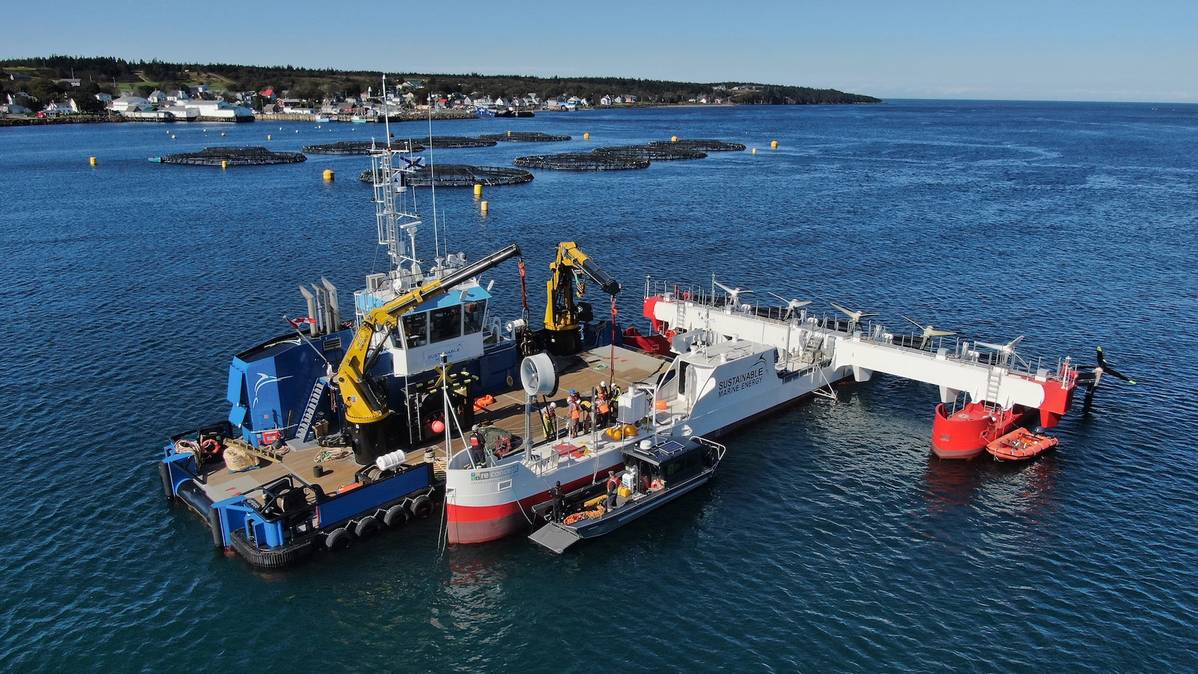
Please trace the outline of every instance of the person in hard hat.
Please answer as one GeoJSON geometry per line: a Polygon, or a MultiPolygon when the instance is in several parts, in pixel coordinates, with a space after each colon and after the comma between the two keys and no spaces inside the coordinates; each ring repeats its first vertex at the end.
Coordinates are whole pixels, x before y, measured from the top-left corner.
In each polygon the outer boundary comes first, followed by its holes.
{"type": "Polygon", "coordinates": [[[582,408],[580,399],[577,390],[570,388],[567,400],[569,419],[569,433],[571,439],[575,438],[580,432],[582,416],[582,408]]]}
{"type": "Polygon", "coordinates": [[[555,402],[550,402],[547,407],[543,416],[543,420],[545,433],[547,439],[554,440],[558,437],[558,428],[557,407],[555,402]]]}
{"type": "Polygon", "coordinates": [[[610,423],[610,407],[604,382],[596,392],[595,405],[595,417],[598,428],[606,428],[610,423]]]}

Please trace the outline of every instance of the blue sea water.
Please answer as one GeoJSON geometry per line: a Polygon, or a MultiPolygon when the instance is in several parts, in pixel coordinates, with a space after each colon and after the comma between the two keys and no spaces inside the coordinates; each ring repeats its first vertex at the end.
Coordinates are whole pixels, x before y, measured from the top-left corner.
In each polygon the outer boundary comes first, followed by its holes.
{"type": "MultiPolygon", "coordinates": [[[[537,130],[573,134],[572,142],[436,152],[434,161],[507,165],[518,155],[681,136],[723,138],[760,149],[610,174],[538,173],[530,185],[487,189],[490,213],[482,217],[468,190],[441,190],[435,203],[453,247],[476,256],[514,240],[524,246],[537,305],[553,244],[576,239],[627,286],[621,314],[636,319],[644,274],[702,281],[713,271],[735,285],[873,310],[898,327],[904,314],[992,342],[1023,335],[1026,354],[1090,361],[1096,344],[1139,385],[1102,385],[1093,415],[1065,418],[1059,451],[1024,465],[939,461],[928,454],[934,389],[885,377],[797,407],[728,438],[729,456],[713,484],[653,517],[559,559],[520,539],[437,552],[437,522],[430,521],[284,573],[263,574],[212,552],[201,523],[163,503],[154,463],[167,434],[224,416],[224,377],[231,353],[285,329],[281,316],[303,310],[296,285],[326,276],[348,291],[381,266],[361,157],[313,157],[305,164],[223,171],[152,164],[146,157],[218,144],[263,144],[275,149],[382,134],[381,127],[309,124],[68,126],[0,129],[0,309],[9,343],[0,353],[0,513],[0,664],[10,670],[393,670],[1188,671],[1198,669],[1198,531],[1195,385],[1198,324],[1198,106],[1166,105],[901,101],[872,106],[685,108],[538,115],[535,119],[437,122],[436,134],[537,130]]],[[[513,315],[518,296],[516,271],[493,272],[501,311],[513,315]]],[[[426,136],[424,123],[396,126],[396,136],[426,136]]]]}

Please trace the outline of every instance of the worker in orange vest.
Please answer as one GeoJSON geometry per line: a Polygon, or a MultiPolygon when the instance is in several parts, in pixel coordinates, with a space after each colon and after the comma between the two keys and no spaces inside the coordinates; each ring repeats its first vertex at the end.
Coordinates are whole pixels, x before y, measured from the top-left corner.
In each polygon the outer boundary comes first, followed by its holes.
{"type": "Polygon", "coordinates": [[[571,440],[578,435],[580,429],[582,416],[581,403],[576,389],[570,389],[567,399],[567,403],[569,411],[569,432],[571,440]]]}
{"type": "Polygon", "coordinates": [[[610,408],[603,388],[600,388],[596,394],[596,398],[595,402],[596,408],[596,422],[599,428],[606,428],[609,424],[610,408]]]}

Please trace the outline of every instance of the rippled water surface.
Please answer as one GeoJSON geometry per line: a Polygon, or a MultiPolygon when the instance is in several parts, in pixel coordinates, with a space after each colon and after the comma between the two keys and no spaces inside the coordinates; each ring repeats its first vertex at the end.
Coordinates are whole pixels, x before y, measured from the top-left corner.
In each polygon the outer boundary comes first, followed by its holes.
{"type": "MultiPolygon", "coordinates": [[[[381,266],[367,189],[355,180],[366,159],[313,157],[305,164],[224,171],[151,164],[146,157],[218,143],[254,143],[291,151],[306,143],[382,135],[378,126],[291,124],[70,126],[0,130],[0,309],[9,343],[0,353],[0,452],[4,534],[0,539],[0,662],[9,669],[197,670],[247,669],[555,670],[640,669],[1181,671],[1198,669],[1198,523],[1194,403],[1198,306],[1198,106],[899,102],[875,106],[648,110],[540,115],[534,119],[437,123],[445,135],[533,129],[574,134],[570,143],[440,151],[435,161],[507,165],[517,155],[680,136],[728,138],[762,149],[611,174],[538,173],[528,185],[489,189],[490,215],[481,218],[467,189],[436,195],[453,246],[476,256],[514,240],[525,248],[536,293],[555,242],[575,238],[627,285],[622,315],[636,318],[644,274],[703,281],[712,270],[736,285],[872,309],[896,327],[903,313],[991,341],[1024,335],[1027,354],[1090,360],[1096,343],[1140,385],[1102,387],[1093,416],[1070,415],[1060,427],[1061,450],[1027,465],[938,461],[928,455],[934,389],[885,377],[803,405],[728,438],[728,459],[709,487],[609,538],[557,559],[520,539],[438,553],[433,521],[280,574],[263,574],[212,552],[201,524],[163,504],[154,462],[168,433],[224,416],[224,380],[230,354],[280,330],[282,315],[303,309],[295,284],[326,276],[348,291],[381,266]],[[337,170],[337,182],[321,183],[324,167],[337,170]]],[[[518,294],[514,268],[491,274],[510,316],[518,294]]],[[[426,125],[405,124],[396,135],[420,137],[426,125]]]]}

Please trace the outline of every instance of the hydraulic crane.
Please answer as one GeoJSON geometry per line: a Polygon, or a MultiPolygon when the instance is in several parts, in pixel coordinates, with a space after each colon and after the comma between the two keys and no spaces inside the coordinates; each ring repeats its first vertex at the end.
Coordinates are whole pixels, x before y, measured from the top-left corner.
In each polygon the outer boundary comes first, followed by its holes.
{"type": "Polygon", "coordinates": [[[379,390],[369,373],[388,336],[397,330],[401,317],[428,300],[444,296],[456,285],[485,272],[511,258],[521,255],[520,246],[513,244],[439,278],[432,279],[372,310],[362,320],[347,351],[338,368],[335,378],[344,408],[345,420],[359,463],[368,462],[391,449],[387,420],[391,413],[384,394],[379,390]]]}
{"type": "Polygon", "coordinates": [[[619,283],[595,264],[593,260],[573,242],[562,242],[558,245],[556,258],[550,265],[550,277],[547,283],[548,297],[544,322],[546,348],[553,355],[567,355],[577,353],[582,347],[580,323],[593,319],[591,304],[579,301],[585,296],[585,280],[577,277],[581,274],[598,284],[603,290],[614,298],[622,288],[619,283]]]}

